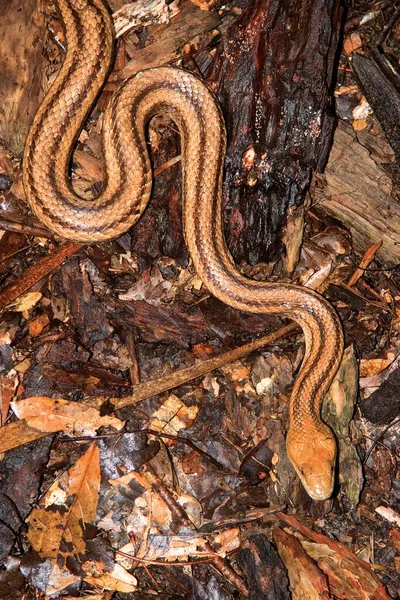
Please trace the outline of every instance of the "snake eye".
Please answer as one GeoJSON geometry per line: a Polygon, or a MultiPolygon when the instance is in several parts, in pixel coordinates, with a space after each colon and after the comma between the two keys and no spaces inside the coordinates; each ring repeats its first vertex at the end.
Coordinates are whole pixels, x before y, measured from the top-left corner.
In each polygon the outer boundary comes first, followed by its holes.
{"type": "Polygon", "coordinates": [[[300,472],[304,477],[305,473],[304,468],[303,470],[301,467],[300,472]]]}

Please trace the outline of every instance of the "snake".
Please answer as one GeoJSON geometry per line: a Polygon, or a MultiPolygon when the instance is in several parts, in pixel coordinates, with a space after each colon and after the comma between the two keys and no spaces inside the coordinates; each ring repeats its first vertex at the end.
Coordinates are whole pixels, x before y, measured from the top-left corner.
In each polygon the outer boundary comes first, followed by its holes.
{"type": "Polygon", "coordinates": [[[103,114],[102,135],[107,178],[101,193],[91,201],[82,198],[74,191],[69,172],[71,156],[79,134],[105,83],[113,63],[115,37],[112,18],[105,0],[55,0],[64,28],[67,48],[61,68],[36,113],[26,140],[22,167],[23,183],[27,199],[35,215],[53,232],[64,238],[84,243],[99,243],[121,236],[137,222],[148,204],[152,189],[152,169],[148,151],[147,132],[150,119],[160,114],[172,119],[178,128],[181,140],[183,215],[184,238],[195,269],[209,292],[226,304],[241,311],[258,314],[276,314],[294,321],[302,328],[304,339],[304,355],[289,401],[289,424],[286,439],[288,457],[310,497],[316,500],[328,499],[334,490],[337,447],[332,431],[321,418],[322,403],[338,369],[343,351],[343,331],[338,315],[328,301],[315,291],[291,283],[252,280],[241,273],[227,247],[223,231],[222,193],[223,171],[226,147],[226,129],[221,107],[209,85],[187,70],[167,65],[143,70],[125,80],[114,92],[103,114]]]}

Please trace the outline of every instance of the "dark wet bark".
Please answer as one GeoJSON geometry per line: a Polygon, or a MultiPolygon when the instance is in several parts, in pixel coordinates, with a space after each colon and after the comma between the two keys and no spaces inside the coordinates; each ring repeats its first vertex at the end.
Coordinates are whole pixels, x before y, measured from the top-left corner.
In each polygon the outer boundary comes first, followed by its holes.
{"type": "Polygon", "coordinates": [[[226,233],[229,246],[237,261],[244,259],[252,263],[278,260],[284,251],[280,242],[288,208],[303,203],[313,169],[321,170],[327,161],[335,122],[332,105],[332,90],[335,60],[341,23],[341,7],[338,1],[303,1],[285,2],[256,0],[245,12],[239,21],[232,26],[219,47],[216,61],[206,72],[206,77],[215,83],[224,112],[228,131],[228,146],[224,187],[224,204],[226,212],[226,233]]]}

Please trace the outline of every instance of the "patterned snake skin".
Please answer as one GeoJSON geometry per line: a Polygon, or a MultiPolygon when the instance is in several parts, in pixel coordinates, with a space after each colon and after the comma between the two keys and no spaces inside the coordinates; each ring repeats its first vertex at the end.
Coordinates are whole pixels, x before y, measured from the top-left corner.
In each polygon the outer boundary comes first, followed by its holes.
{"type": "Polygon", "coordinates": [[[328,498],[333,491],[336,445],[332,432],[320,419],[321,404],[340,363],[343,349],[342,329],[335,311],[319,294],[295,285],[258,282],[247,279],[237,270],[224,240],[221,210],[222,176],[225,152],[225,125],[220,108],[213,94],[205,84],[188,72],[176,68],[164,67],[144,71],[129,79],[117,89],[104,114],[103,135],[107,177],[105,189],[95,201],[86,201],[74,194],[68,174],[70,157],[79,132],[98,95],[110,69],[113,56],[113,24],[104,0],[56,0],[65,26],[68,49],[62,68],[36,115],[27,140],[23,166],[24,187],[32,209],[48,228],[68,239],[89,243],[105,241],[121,235],[134,225],[146,207],[152,189],[152,175],[145,135],[149,119],[156,114],[170,115],[181,132],[185,238],[196,270],[209,291],[226,304],[245,312],[282,315],[296,321],[302,328],[305,340],[305,356],[291,396],[287,440],[288,455],[308,494],[317,501],[328,498]]]}

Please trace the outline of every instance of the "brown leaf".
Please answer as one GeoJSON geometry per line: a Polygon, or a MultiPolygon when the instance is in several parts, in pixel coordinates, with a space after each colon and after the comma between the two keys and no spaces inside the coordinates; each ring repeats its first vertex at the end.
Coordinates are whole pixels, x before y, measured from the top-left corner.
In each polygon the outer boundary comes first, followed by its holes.
{"type": "Polygon", "coordinates": [[[40,566],[40,574],[43,588],[47,596],[59,594],[62,590],[79,581],[80,577],[70,571],[67,566],[69,559],[76,563],[77,557],[85,554],[86,546],[84,535],[87,524],[93,521],[96,516],[100,483],[100,473],[99,450],[94,442],[81,458],[50,487],[41,500],[40,507],[33,510],[27,520],[28,528],[28,538],[34,549],[41,557],[46,559],[40,566]]]}
{"type": "Polygon", "coordinates": [[[99,411],[82,403],[68,401],[61,399],[54,399],[46,397],[33,397],[11,403],[14,412],[20,419],[24,419],[30,427],[43,432],[50,433],[60,431],[64,431],[72,435],[95,435],[97,429],[103,426],[110,426],[120,430],[125,424],[115,417],[107,416],[101,416],[99,411]]]}
{"type": "Polygon", "coordinates": [[[40,507],[33,510],[28,519],[29,530],[28,538],[34,549],[44,558],[59,559],[85,552],[84,530],[85,524],[90,523],[96,516],[100,478],[99,448],[93,442],[82,457],[50,487],[41,500],[40,507]]]}
{"type": "Polygon", "coordinates": [[[134,592],[136,590],[137,582],[136,578],[120,565],[115,563],[113,570],[109,573],[104,571],[104,565],[94,561],[88,561],[82,566],[87,574],[84,579],[88,583],[99,588],[111,590],[125,594],[134,592]]]}
{"type": "Polygon", "coordinates": [[[153,418],[150,424],[150,429],[174,435],[178,433],[181,429],[185,429],[191,426],[196,418],[199,410],[200,409],[196,406],[187,407],[179,398],[172,394],[168,398],[153,415],[153,418]]]}
{"type": "Polygon", "coordinates": [[[18,383],[17,378],[13,375],[6,374],[8,375],[0,375],[0,426],[4,425],[6,421],[11,401],[14,396],[18,383]]]}
{"type": "Polygon", "coordinates": [[[29,334],[33,337],[38,337],[42,332],[45,327],[49,325],[49,319],[46,313],[43,313],[32,320],[28,324],[29,334]]]}
{"type": "Polygon", "coordinates": [[[343,46],[344,51],[347,56],[351,55],[354,52],[362,47],[362,42],[360,36],[356,31],[345,38],[343,46]]]}
{"type": "Polygon", "coordinates": [[[386,356],[387,357],[368,359],[360,359],[360,378],[372,377],[380,373],[393,363],[395,356],[393,352],[389,352],[386,356]]]}

